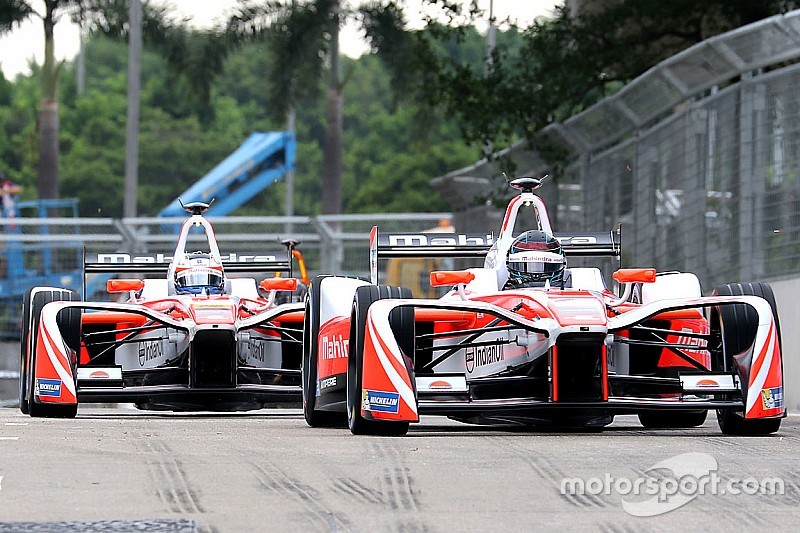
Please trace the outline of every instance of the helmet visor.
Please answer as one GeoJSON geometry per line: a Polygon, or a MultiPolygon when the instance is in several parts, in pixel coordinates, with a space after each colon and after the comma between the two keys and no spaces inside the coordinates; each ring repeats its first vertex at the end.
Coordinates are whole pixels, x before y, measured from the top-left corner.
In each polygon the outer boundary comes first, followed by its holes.
{"type": "Polygon", "coordinates": [[[176,284],[178,288],[201,287],[220,287],[222,284],[222,277],[221,273],[213,269],[200,269],[194,268],[182,271],[176,275],[176,284]]]}
{"type": "Polygon", "coordinates": [[[549,279],[555,274],[562,272],[564,268],[564,260],[562,255],[554,253],[544,252],[530,252],[529,251],[509,255],[507,266],[510,273],[519,275],[526,279],[534,281],[539,280],[549,279]]]}

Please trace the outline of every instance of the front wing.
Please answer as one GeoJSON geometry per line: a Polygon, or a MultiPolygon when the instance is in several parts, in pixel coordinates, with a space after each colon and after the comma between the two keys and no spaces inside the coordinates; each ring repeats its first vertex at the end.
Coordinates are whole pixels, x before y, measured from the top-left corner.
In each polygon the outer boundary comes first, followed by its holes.
{"type": "MultiPolygon", "coordinates": [[[[35,344],[35,363],[32,369],[35,402],[44,403],[73,404],[80,402],[132,402],[185,401],[193,398],[213,408],[214,402],[266,402],[299,400],[301,392],[299,369],[246,366],[238,354],[256,329],[269,330],[273,320],[303,312],[303,303],[285,304],[231,324],[197,325],[190,319],[179,320],[140,305],[121,303],[56,302],[48,303],[43,307],[35,344]],[[76,332],[65,332],[59,325],[58,316],[62,310],[75,308],[90,312],[107,313],[111,316],[136,316],[145,325],[118,332],[115,340],[104,342],[112,347],[144,341],[154,344],[154,332],[161,331],[165,340],[170,334],[183,340],[188,349],[183,357],[155,368],[129,369],[117,364],[78,363],[81,346],[69,345],[67,338],[76,337],[76,332]]],[[[300,332],[286,334],[286,328],[274,328],[283,331],[285,338],[274,341],[301,344],[300,332]]],[[[269,336],[262,335],[261,340],[270,340],[269,336]]]]}
{"type": "Polygon", "coordinates": [[[596,410],[608,413],[633,413],[645,410],[694,410],[727,409],[743,410],[746,419],[785,417],[782,399],[783,381],[780,344],[771,309],[766,300],[753,296],[715,296],[701,298],[657,301],[610,318],[605,325],[562,325],[552,319],[544,318],[533,321],[490,303],[473,301],[451,302],[418,299],[377,301],[370,306],[364,335],[362,413],[365,418],[417,422],[420,413],[465,416],[494,412],[569,410],[596,410]],[[489,376],[468,380],[464,373],[415,373],[409,369],[399,345],[390,325],[390,313],[399,307],[413,307],[418,317],[426,310],[479,313],[494,317],[511,329],[535,334],[542,342],[530,343],[547,362],[547,390],[536,394],[529,393],[531,380],[512,366],[489,376]],[[757,331],[750,349],[734,356],[732,368],[682,369],[673,377],[665,377],[612,373],[608,371],[607,354],[614,344],[615,335],[663,313],[688,309],[710,308],[736,304],[752,305],[758,315],[757,331]],[[598,368],[583,384],[593,392],[571,391],[567,394],[565,385],[574,383],[569,377],[575,366],[572,355],[596,349],[598,368]]]}

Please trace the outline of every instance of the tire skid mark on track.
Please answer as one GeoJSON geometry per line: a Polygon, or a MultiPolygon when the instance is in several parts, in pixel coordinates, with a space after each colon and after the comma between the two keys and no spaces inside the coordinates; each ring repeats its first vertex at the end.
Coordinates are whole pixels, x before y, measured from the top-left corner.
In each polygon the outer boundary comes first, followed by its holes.
{"type": "Polygon", "coordinates": [[[599,524],[599,531],[606,533],[636,533],[637,530],[629,526],[626,526],[612,523],[610,524],[599,524]]]}
{"type": "Polygon", "coordinates": [[[377,494],[376,491],[364,485],[358,481],[349,477],[335,479],[333,482],[333,490],[338,493],[363,503],[376,504],[381,504],[385,503],[382,494],[377,494]]]}
{"type": "Polygon", "coordinates": [[[151,454],[159,454],[160,458],[152,458],[147,461],[150,474],[155,486],[154,492],[164,504],[169,512],[180,514],[201,514],[205,513],[198,494],[189,482],[182,462],[175,458],[174,453],[164,442],[152,439],[144,449],[151,454]]]}
{"type": "Polygon", "coordinates": [[[763,526],[780,525],[771,520],[768,513],[755,513],[750,510],[744,510],[746,511],[736,513],[736,522],[735,526],[739,528],[742,526],[763,526]]]}
{"type": "Polygon", "coordinates": [[[375,439],[370,442],[375,455],[388,459],[392,466],[383,467],[380,482],[384,503],[394,510],[420,511],[420,502],[418,498],[418,491],[414,488],[415,481],[409,467],[404,464],[406,456],[397,449],[398,441],[394,440],[375,439]]]}
{"type": "MultiPolygon", "coordinates": [[[[512,437],[502,437],[503,447],[514,451],[516,457],[525,463],[545,481],[550,481],[559,491],[561,488],[562,480],[571,477],[566,475],[560,468],[555,465],[546,457],[532,455],[530,450],[520,444],[520,440],[512,437]]],[[[604,508],[609,506],[611,503],[600,495],[594,495],[586,493],[581,495],[564,495],[563,497],[572,504],[579,507],[587,507],[604,508]]]]}
{"type": "Polygon", "coordinates": [[[387,504],[394,510],[419,511],[419,503],[416,496],[416,492],[413,486],[414,482],[409,473],[409,468],[404,466],[385,467],[382,472],[381,483],[381,491],[387,504]]]}
{"type": "Polygon", "coordinates": [[[780,476],[784,483],[784,494],[775,496],[762,496],[768,499],[768,504],[777,505],[800,506],[800,472],[797,470],[790,470],[780,476]]]}
{"type": "Polygon", "coordinates": [[[351,525],[346,518],[338,514],[331,508],[321,503],[324,499],[314,487],[297,481],[275,464],[269,463],[266,467],[256,462],[251,462],[255,477],[263,488],[281,495],[289,497],[303,506],[315,519],[315,526],[319,528],[322,523],[329,531],[338,531],[342,529],[350,529],[351,525]]]}
{"type": "Polygon", "coordinates": [[[716,436],[718,437],[710,436],[712,437],[707,436],[705,439],[707,443],[720,447],[730,448],[735,447],[739,445],[736,437],[724,437],[716,436]]]}
{"type": "Polygon", "coordinates": [[[562,496],[571,504],[580,508],[605,508],[609,506],[609,503],[604,500],[598,495],[587,494],[577,494],[573,495],[569,494],[562,496]]]}

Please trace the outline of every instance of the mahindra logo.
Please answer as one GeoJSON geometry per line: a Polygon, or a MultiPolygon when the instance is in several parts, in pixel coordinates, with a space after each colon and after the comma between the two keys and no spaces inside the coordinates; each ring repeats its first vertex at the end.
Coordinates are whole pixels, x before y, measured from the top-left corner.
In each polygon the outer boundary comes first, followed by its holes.
{"type": "Polygon", "coordinates": [[[493,239],[491,235],[479,236],[460,234],[449,236],[431,236],[423,234],[407,234],[405,235],[388,235],[389,242],[389,246],[489,246],[493,243],[493,239]]]}
{"type": "MultiPolygon", "coordinates": [[[[103,264],[123,264],[138,263],[151,264],[170,263],[174,258],[170,255],[166,255],[161,253],[148,255],[133,255],[125,253],[101,253],[97,255],[97,262],[103,264]]],[[[272,255],[263,255],[230,253],[230,254],[219,257],[223,263],[229,263],[233,262],[244,263],[276,262],[276,256],[272,255]]]]}
{"type": "Polygon", "coordinates": [[[342,335],[334,335],[330,340],[328,336],[322,336],[322,358],[325,360],[341,358],[348,358],[349,340],[344,340],[342,335]]]}

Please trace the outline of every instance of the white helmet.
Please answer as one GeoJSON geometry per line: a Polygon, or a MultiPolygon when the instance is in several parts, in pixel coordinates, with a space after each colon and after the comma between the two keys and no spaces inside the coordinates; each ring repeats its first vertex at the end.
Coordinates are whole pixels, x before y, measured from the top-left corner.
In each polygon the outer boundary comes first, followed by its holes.
{"type": "Polygon", "coordinates": [[[187,254],[177,264],[175,270],[175,289],[178,294],[220,294],[224,292],[224,276],[222,264],[210,254],[197,252],[187,254]]]}

